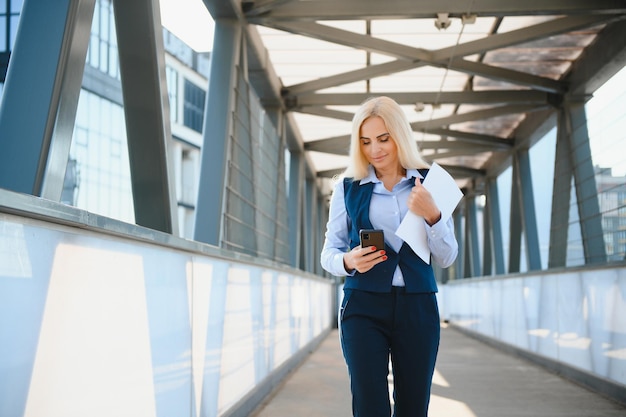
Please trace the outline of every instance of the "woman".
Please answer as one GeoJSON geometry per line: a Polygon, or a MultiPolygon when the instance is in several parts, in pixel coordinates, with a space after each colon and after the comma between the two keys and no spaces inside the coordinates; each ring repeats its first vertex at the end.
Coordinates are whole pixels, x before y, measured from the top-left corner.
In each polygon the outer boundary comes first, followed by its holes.
{"type": "Polygon", "coordinates": [[[392,365],[394,393],[394,417],[427,416],[431,385],[439,343],[440,327],[436,294],[437,288],[431,264],[423,261],[394,233],[408,210],[424,219],[432,261],[443,267],[449,267],[456,258],[458,248],[451,219],[443,219],[430,193],[420,184],[428,164],[421,158],[408,121],[401,107],[389,97],[377,97],[364,102],[354,115],[352,128],[349,163],[342,180],[336,183],[331,201],[325,241],[321,256],[321,264],[331,275],[346,276],[340,316],[341,343],[351,382],[353,416],[359,417],[390,416],[391,408],[388,387],[389,358],[392,365]],[[384,231],[385,247],[360,247],[359,234],[360,229],[380,229],[384,231]]]}

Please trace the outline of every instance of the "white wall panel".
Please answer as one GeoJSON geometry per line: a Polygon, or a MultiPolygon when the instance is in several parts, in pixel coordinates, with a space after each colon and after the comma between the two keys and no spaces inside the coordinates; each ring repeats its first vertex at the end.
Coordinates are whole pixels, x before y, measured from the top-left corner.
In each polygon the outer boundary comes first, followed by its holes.
{"type": "Polygon", "coordinates": [[[439,300],[443,318],[459,326],[516,347],[626,386],[626,267],[621,265],[616,267],[600,267],[534,275],[530,274],[508,277],[459,280],[440,286],[439,300]]]}
{"type": "Polygon", "coordinates": [[[0,213],[0,416],[5,417],[37,416],[90,417],[107,416],[219,416],[235,405],[282,364],[333,325],[332,301],[335,289],[333,283],[295,270],[291,272],[96,232],[0,213]]]}

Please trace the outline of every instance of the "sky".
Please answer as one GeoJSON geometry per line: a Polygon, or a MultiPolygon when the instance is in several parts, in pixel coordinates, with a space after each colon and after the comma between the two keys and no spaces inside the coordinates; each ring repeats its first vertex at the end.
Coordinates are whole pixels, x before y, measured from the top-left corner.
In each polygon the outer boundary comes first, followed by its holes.
{"type": "Polygon", "coordinates": [[[160,0],[162,25],[197,52],[206,52],[212,50],[214,23],[210,15],[202,0],[160,0]]]}

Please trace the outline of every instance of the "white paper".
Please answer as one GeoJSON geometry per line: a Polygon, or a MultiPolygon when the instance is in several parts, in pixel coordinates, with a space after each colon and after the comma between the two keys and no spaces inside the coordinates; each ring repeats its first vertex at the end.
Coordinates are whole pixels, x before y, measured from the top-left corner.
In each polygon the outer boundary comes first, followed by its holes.
{"type": "Polygon", "coordinates": [[[447,221],[454,211],[463,196],[462,192],[458,187],[453,177],[439,165],[437,163],[433,163],[423,183],[423,185],[431,194],[437,206],[440,210],[442,214],[442,220],[447,221]]]}
{"type": "MultiPolygon", "coordinates": [[[[422,184],[431,194],[437,206],[441,212],[442,216],[440,221],[447,221],[458,204],[463,195],[452,176],[439,165],[434,162],[422,184]]],[[[428,246],[427,234],[423,217],[416,215],[410,211],[408,211],[395,233],[406,242],[421,259],[428,264],[430,263],[430,250],[428,246]]]]}
{"type": "Polygon", "coordinates": [[[416,215],[410,211],[408,211],[395,233],[399,237],[406,242],[421,259],[428,264],[430,263],[430,250],[428,246],[426,230],[424,226],[425,223],[423,217],[416,215]]]}

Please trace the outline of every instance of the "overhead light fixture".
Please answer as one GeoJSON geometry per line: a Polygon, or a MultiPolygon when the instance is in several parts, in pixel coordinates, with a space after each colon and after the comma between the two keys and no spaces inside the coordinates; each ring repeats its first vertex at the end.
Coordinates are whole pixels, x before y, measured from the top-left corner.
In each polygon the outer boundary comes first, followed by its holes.
{"type": "Polygon", "coordinates": [[[417,102],[416,104],[415,102],[414,110],[415,112],[419,113],[425,110],[426,105],[422,102],[417,102]]]}
{"type": "Polygon", "coordinates": [[[435,21],[435,27],[440,30],[443,29],[447,29],[451,24],[451,22],[449,18],[449,13],[437,13],[437,17],[435,21]]]}

